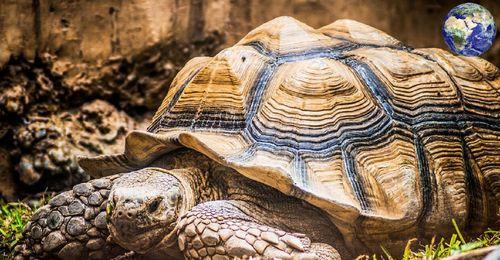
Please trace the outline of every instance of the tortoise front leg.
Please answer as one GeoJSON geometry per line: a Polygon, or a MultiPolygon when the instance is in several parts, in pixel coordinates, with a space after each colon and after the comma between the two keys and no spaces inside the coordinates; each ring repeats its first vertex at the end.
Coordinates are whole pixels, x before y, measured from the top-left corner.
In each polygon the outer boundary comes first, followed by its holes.
{"type": "Polygon", "coordinates": [[[241,201],[213,201],[201,204],[195,207],[181,218],[178,225],[178,242],[179,248],[184,254],[187,259],[206,259],[220,260],[225,259],[242,258],[248,256],[261,257],[265,259],[340,259],[338,252],[332,247],[326,244],[317,243],[311,244],[311,240],[303,234],[286,232],[279,228],[266,225],[242,212],[238,207],[247,207],[252,205],[241,201]]]}
{"type": "Polygon", "coordinates": [[[106,259],[124,253],[125,250],[108,240],[107,216],[106,212],[107,200],[111,187],[118,175],[107,177],[76,185],[72,190],[61,193],[50,200],[48,204],[37,210],[32,217],[31,222],[27,223],[22,243],[15,247],[16,255],[15,259],[27,259],[31,257],[46,259],[53,259],[57,257],[63,259],[106,259]]]}

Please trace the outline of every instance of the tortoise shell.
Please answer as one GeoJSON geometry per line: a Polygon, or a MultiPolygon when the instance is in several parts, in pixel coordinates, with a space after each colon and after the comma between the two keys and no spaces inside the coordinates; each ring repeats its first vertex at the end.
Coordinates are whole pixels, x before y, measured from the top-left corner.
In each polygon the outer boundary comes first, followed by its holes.
{"type": "Polygon", "coordinates": [[[180,147],[194,149],[252,179],[304,200],[326,211],[347,238],[367,235],[379,241],[395,235],[406,235],[438,229],[455,218],[468,229],[479,230],[498,220],[500,195],[500,74],[496,67],[480,58],[456,56],[439,49],[412,49],[394,38],[372,27],[350,20],[339,20],[317,30],[289,17],[279,17],[256,28],[235,45],[222,51],[214,57],[194,58],[179,72],[147,131],[135,131],[128,136],[124,154],[81,160],[81,166],[94,176],[101,176],[145,166],[156,158],[180,147]]]}

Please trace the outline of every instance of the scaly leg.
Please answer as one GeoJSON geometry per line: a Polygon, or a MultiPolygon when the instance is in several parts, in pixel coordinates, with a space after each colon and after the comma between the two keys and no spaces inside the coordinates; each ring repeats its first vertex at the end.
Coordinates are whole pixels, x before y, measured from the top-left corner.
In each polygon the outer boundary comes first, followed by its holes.
{"type": "Polygon", "coordinates": [[[187,259],[209,259],[218,260],[223,259],[242,258],[251,256],[260,257],[264,259],[340,259],[338,252],[330,245],[318,243],[311,244],[310,239],[303,234],[285,232],[278,227],[273,227],[261,224],[261,222],[245,214],[238,208],[238,204],[246,202],[236,201],[214,201],[201,204],[195,207],[182,217],[178,224],[178,246],[187,259]]]}
{"type": "Polygon", "coordinates": [[[112,184],[119,176],[115,175],[76,185],[72,190],[61,193],[50,200],[48,204],[37,210],[32,217],[31,221],[26,225],[23,241],[15,249],[16,259],[29,259],[33,258],[50,259],[57,257],[63,259],[106,259],[126,252],[125,250],[108,240],[107,216],[106,212],[107,200],[112,184]]]}

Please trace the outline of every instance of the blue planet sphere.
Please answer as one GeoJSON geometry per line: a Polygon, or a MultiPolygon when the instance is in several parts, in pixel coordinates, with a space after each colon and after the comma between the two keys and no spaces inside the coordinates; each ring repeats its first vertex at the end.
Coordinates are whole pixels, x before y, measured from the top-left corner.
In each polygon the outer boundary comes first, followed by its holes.
{"type": "Polygon", "coordinates": [[[490,12],[487,9],[480,5],[472,3],[466,3],[454,7],[447,15],[443,23],[442,32],[445,42],[452,51],[457,54],[469,56],[478,56],[487,51],[492,45],[495,39],[496,33],[496,27],[494,19],[490,12]]]}

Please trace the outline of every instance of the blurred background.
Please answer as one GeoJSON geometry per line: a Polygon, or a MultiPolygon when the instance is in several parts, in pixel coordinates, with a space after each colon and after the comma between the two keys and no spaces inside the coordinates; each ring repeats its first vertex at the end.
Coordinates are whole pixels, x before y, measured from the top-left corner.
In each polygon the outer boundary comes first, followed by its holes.
{"type": "MultiPolygon", "coordinates": [[[[76,164],[76,155],[94,155],[120,152],[127,132],[133,129],[144,128],[165,94],[173,77],[189,58],[196,56],[215,54],[222,49],[232,45],[253,28],[275,17],[285,15],[291,16],[313,27],[320,27],[342,18],[354,19],[382,30],[413,47],[437,47],[447,49],[441,35],[441,28],[444,17],[452,7],[465,2],[476,2],[486,7],[500,25],[500,1],[404,0],[145,0],[72,0],[68,1],[44,0],[0,0],[0,196],[8,200],[21,199],[43,191],[59,191],[89,178],[76,164]]],[[[482,57],[500,66],[500,41],[497,40],[491,49],[482,57]]]]}

